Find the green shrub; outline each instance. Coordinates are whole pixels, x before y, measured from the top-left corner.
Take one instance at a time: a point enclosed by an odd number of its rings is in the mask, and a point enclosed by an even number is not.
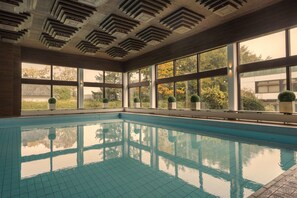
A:
[[[48,99],[48,103],[51,104],[56,104],[56,102],[57,102],[55,98],[52,97]]]
[[[278,100],[281,102],[290,102],[295,101],[296,97],[294,93],[294,92],[287,90],[282,92],[278,95]]]
[[[108,98],[103,98],[103,103],[108,103],[109,102]]]
[[[168,98],[168,102],[171,103],[176,102],[176,98],[173,96],[169,96]]]
[[[196,102],[200,102],[200,97],[197,95],[195,94],[191,96],[191,102],[195,103]]]
[[[140,101],[140,99],[136,97],[134,99],[134,103],[139,103]]]

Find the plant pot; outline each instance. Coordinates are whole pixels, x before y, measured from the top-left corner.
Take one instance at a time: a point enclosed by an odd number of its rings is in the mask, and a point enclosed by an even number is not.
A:
[[[103,103],[103,108],[106,109],[108,108],[108,103]]]
[[[293,102],[279,102],[279,112],[282,113],[286,113],[291,114],[295,112],[295,101],[291,101]]]
[[[134,108],[140,108],[140,102],[136,102],[138,103],[134,103]]]
[[[201,103],[199,102],[192,102],[191,105],[191,110],[195,111],[196,110],[200,110]]]
[[[49,104],[49,110],[51,110],[51,111],[56,109],[56,104]]]
[[[173,103],[168,103],[168,110],[172,110],[176,109],[176,102],[171,102]]]

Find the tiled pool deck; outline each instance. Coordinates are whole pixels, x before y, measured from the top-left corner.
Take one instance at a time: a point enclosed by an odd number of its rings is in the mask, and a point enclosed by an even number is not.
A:
[[[250,196],[248,197],[251,198],[296,198],[297,196],[297,164],[290,169],[276,178],[260,189]]]

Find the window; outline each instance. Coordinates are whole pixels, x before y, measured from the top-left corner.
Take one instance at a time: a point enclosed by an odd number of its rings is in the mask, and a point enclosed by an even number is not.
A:
[[[145,67],[145,68],[140,69],[140,74],[141,80],[140,78],[141,82],[143,82],[150,81],[151,77],[150,79],[150,68],[149,67]]]
[[[130,98],[129,103],[129,104],[132,109],[134,102],[134,98],[140,98],[139,91],[139,87],[132,87],[134,88],[129,88],[129,100]]]
[[[216,77],[204,78],[200,80],[200,84],[201,88],[200,93],[202,101],[201,108],[204,109],[228,109],[228,84],[227,77],[225,76],[218,76],[220,77]]]
[[[66,81],[77,81],[77,70],[76,68],[66,67],[57,66],[53,66],[53,80]]]
[[[122,88],[105,88],[105,97],[109,99],[109,108],[121,108],[122,106]]]
[[[191,95],[196,94],[197,94],[197,80],[191,80],[189,81],[177,82],[176,85],[176,92],[177,108],[190,108],[191,101],[190,103],[190,101]]]
[[[118,72],[114,72],[106,71],[105,74],[105,83],[114,84],[122,84],[122,73]]]
[[[163,84],[158,84],[158,89],[157,87],[158,93],[158,108],[166,109],[167,107],[167,103],[168,103],[167,101],[169,96],[173,96],[174,95],[174,91],[173,86],[174,88],[174,83],[167,83]]]
[[[88,109],[101,108],[102,108],[103,92],[103,88],[99,87],[84,87],[84,108]]]
[[[103,71],[95,70],[84,69],[83,74],[84,74],[83,76],[84,82],[90,82],[99,83],[103,83]]]
[[[141,93],[140,91],[140,95],[141,107],[144,108],[150,108],[150,90],[149,86],[142,86],[140,89]]]
[[[31,79],[39,79],[50,80],[51,76],[51,66],[49,65],[34,64],[30,63],[22,63],[22,78]]]
[[[51,89],[49,85],[44,85],[26,84],[22,84],[22,110],[44,110],[48,109],[48,100],[50,97],[51,93]]]
[[[53,86],[53,95],[57,100],[57,104],[56,102],[57,108],[58,109],[76,109],[77,107],[77,87],[73,86],[55,86],[57,85]]]
[[[285,52],[285,31],[284,31],[276,33],[260,37],[246,41],[240,43],[240,64],[244,64],[249,63],[262,61],[285,57],[286,53]]]
[[[197,71],[197,55],[193,55],[188,57],[176,60],[175,64],[176,68],[176,76],[181,75],[189,74],[192,73],[196,73]]]
[[[250,72],[242,73],[240,75],[240,79],[241,91],[240,95],[241,99],[241,110],[266,111],[278,111],[278,99],[277,99],[279,92],[286,90],[286,68],[277,68],[275,69],[270,69]]]
[[[290,55],[297,55],[297,28],[292,28],[294,29],[290,29]]]
[[[139,70],[131,72],[129,72],[129,81],[130,85],[132,83],[138,83],[139,81]]]
[[[212,70],[222,68],[227,67],[227,47],[224,47],[220,48],[209,51],[199,54],[199,70],[200,72]]]
[[[157,66],[157,79],[172,77],[173,77],[173,62],[171,61],[169,62],[158,65]]]
[[[294,91],[294,92],[297,97],[297,66],[293,66],[295,67],[291,67],[291,90]],[[297,100],[296,98],[295,110],[297,113]]]

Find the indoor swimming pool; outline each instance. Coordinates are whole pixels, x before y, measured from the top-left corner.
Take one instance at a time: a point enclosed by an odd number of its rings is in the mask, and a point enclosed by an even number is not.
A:
[[[130,114],[126,113],[113,113],[109,114],[100,114],[3,119],[0,120],[0,197],[109,197],[232,197],[236,198],[247,197],[260,188],[296,164],[297,152],[297,140],[292,134],[296,133],[296,128],[259,125],[218,121],[208,121],[178,118]]]

